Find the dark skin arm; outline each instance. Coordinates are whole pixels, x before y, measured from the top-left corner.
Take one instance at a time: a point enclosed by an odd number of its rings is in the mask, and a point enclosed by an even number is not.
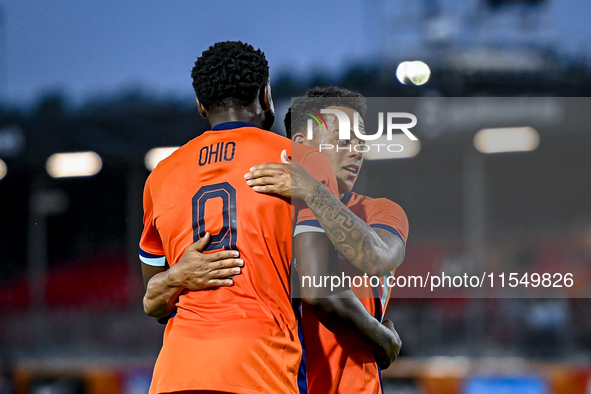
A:
[[[266,163],[252,168],[250,173],[245,175],[248,185],[258,192],[278,194],[285,197],[304,200],[319,221],[333,244],[339,251],[352,265],[371,276],[383,276],[395,269],[401,264],[404,256],[404,246],[400,238],[391,232],[380,228],[373,228],[351,212],[340,200],[328,191],[320,182],[315,179],[301,166],[288,159],[286,155],[282,154],[282,163]]]
[[[327,236],[322,233],[304,233],[296,236],[294,240],[294,249],[300,277],[302,301],[310,305],[313,312],[322,324],[335,334],[359,345],[370,347],[379,366],[384,369],[390,365],[398,355],[401,345],[400,339],[391,321],[386,321],[382,324],[367,312],[363,305],[350,289],[342,288],[331,291],[330,287],[304,287],[304,276],[315,277],[323,277],[327,275],[340,275],[335,258],[330,259],[330,251],[334,250]],[[327,264],[326,261],[335,261],[335,264]]]
[[[165,323],[176,310],[176,303],[181,293],[186,290],[200,290],[213,287],[226,287],[234,285],[232,279],[224,279],[229,276],[240,274],[242,262],[237,251],[223,251],[207,254],[202,253],[210,241],[211,235],[207,232],[204,237],[188,247],[180,261],[169,268],[165,267],[155,267],[142,263],[142,272],[146,289],[146,293],[143,300],[144,310],[146,314],[157,319],[160,323]]]
[[[169,267],[158,267],[148,265],[142,262],[141,266],[146,292],[143,299],[144,311],[147,315],[156,318],[159,323],[165,324],[175,311],[176,311],[175,304],[180,292],[173,294],[169,294],[170,288],[165,285],[168,276],[166,273]],[[160,301],[165,305],[156,305],[154,292],[155,292],[154,288],[159,289],[164,302]],[[167,303],[167,300],[174,300],[174,302]]]

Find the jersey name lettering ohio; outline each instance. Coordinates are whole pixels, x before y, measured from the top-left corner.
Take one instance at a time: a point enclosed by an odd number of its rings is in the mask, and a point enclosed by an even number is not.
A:
[[[224,161],[228,162],[234,159],[236,147],[236,143],[232,141],[228,142],[221,142],[214,145],[214,144],[201,148],[199,158],[199,165],[202,166],[213,163],[218,163]]]

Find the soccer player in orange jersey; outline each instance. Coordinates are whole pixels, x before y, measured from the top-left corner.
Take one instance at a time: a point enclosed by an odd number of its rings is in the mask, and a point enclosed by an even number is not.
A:
[[[407,217],[398,204],[386,199],[375,199],[352,192],[363,162],[363,155],[350,147],[363,143],[352,133],[351,141],[340,141],[338,134],[338,121],[334,115],[324,115],[328,127],[315,127],[312,141],[306,139],[306,116],[303,109],[335,108],[345,112],[352,120],[356,111],[363,116],[365,109],[365,99],[358,93],[336,87],[311,89],[303,99],[296,99],[288,112],[285,123],[289,136],[292,131],[294,141],[318,148],[322,143],[324,147],[337,146],[341,149],[321,149],[331,162],[337,177],[340,201],[325,191],[322,198],[310,207],[335,246],[339,251],[339,266],[344,275],[351,277],[365,274],[380,277],[378,287],[352,287],[369,313],[379,320],[383,319],[390,293],[386,280],[402,262],[408,231]],[[310,394],[341,393],[382,393],[380,371],[370,349],[340,339],[320,324],[303,304],[303,327],[309,390]],[[256,167],[249,176],[249,184],[259,192],[277,193],[294,198],[303,198],[320,185],[301,167],[284,158],[286,165],[276,164],[265,164]],[[360,129],[364,126],[361,118]]]
[[[244,174],[260,160],[270,161],[285,150],[333,193],[337,193],[334,175],[326,158],[315,149],[292,147],[290,140],[267,131],[273,123],[274,113],[270,90],[267,60],[261,51],[241,42],[221,42],[211,47],[198,58],[192,73],[199,111],[210,122],[212,129],[187,143],[156,167],[147,180],[144,192],[144,229],[140,243],[140,256],[147,289],[143,302],[147,314],[164,320],[177,311],[168,321],[164,336],[163,346],[155,366],[150,393],[190,392],[195,393],[295,393],[299,392],[297,378],[302,355],[295,316],[290,303],[290,277],[292,242],[292,211],[289,199],[256,193],[244,182]],[[400,346],[398,336],[391,325],[377,323],[354,297],[345,299],[318,298],[314,292],[303,294],[304,300],[323,324],[342,328],[336,330],[371,347],[386,366],[394,359]],[[299,236],[294,247],[303,271],[322,273],[327,265],[329,241],[325,234],[317,232]],[[191,258],[209,256],[205,269],[209,274],[196,273],[191,279]],[[297,212],[297,224],[315,217],[308,207]],[[240,274],[230,279],[223,277],[237,269],[236,265],[241,265]],[[218,286],[204,288],[220,281]]]

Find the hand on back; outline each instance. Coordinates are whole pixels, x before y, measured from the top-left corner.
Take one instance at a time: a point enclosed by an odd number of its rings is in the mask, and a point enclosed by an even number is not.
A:
[[[225,250],[212,253],[202,253],[211,241],[211,235],[207,232],[204,237],[191,245],[187,249],[181,260],[170,268],[171,281],[175,284],[190,290],[200,290],[213,287],[225,287],[233,285],[233,281],[230,277],[241,273],[241,268],[244,264],[243,260],[239,258],[239,252],[232,250]]]
[[[284,150],[281,156],[281,163],[267,163],[255,166],[245,176],[248,185],[252,187],[254,191],[261,193],[273,194],[277,194],[287,198],[299,199],[304,200],[313,190],[318,183],[303,167],[291,161]]]

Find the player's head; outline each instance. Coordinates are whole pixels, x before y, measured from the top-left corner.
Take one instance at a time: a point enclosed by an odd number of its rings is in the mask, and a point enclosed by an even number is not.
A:
[[[212,114],[222,111],[237,110],[247,110],[254,116],[259,117],[266,128],[270,128],[274,119],[274,108],[271,96],[269,76],[269,67],[264,53],[259,49],[254,49],[251,45],[238,41],[226,41],[217,43],[205,50],[196,61],[191,74],[193,80],[192,84],[196,94],[198,107],[202,115],[209,119]]]
[[[358,139],[353,130],[354,113],[359,113],[359,132],[365,133],[363,120],[367,107],[366,99],[360,93],[334,86],[327,87],[316,87],[308,91],[304,96],[294,100],[286,115],[284,122],[287,134],[294,142],[301,143],[317,148],[328,158],[332,165],[338,182],[339,194],[350,192],[356,181],[363,162],[363,155],[360,151],[364,150],[365,141]],[[348,116],[350,121],[349,128],[351,140],[339,140],[339,120],[334,114],[321,114],[325,121],[319,121],[320,125],[314,122],[312,139],[307,138],[308,119],[312,119],[310,113],[315,111],[319,113],[321,109],[328,109],[332,108],[345,112]]]

